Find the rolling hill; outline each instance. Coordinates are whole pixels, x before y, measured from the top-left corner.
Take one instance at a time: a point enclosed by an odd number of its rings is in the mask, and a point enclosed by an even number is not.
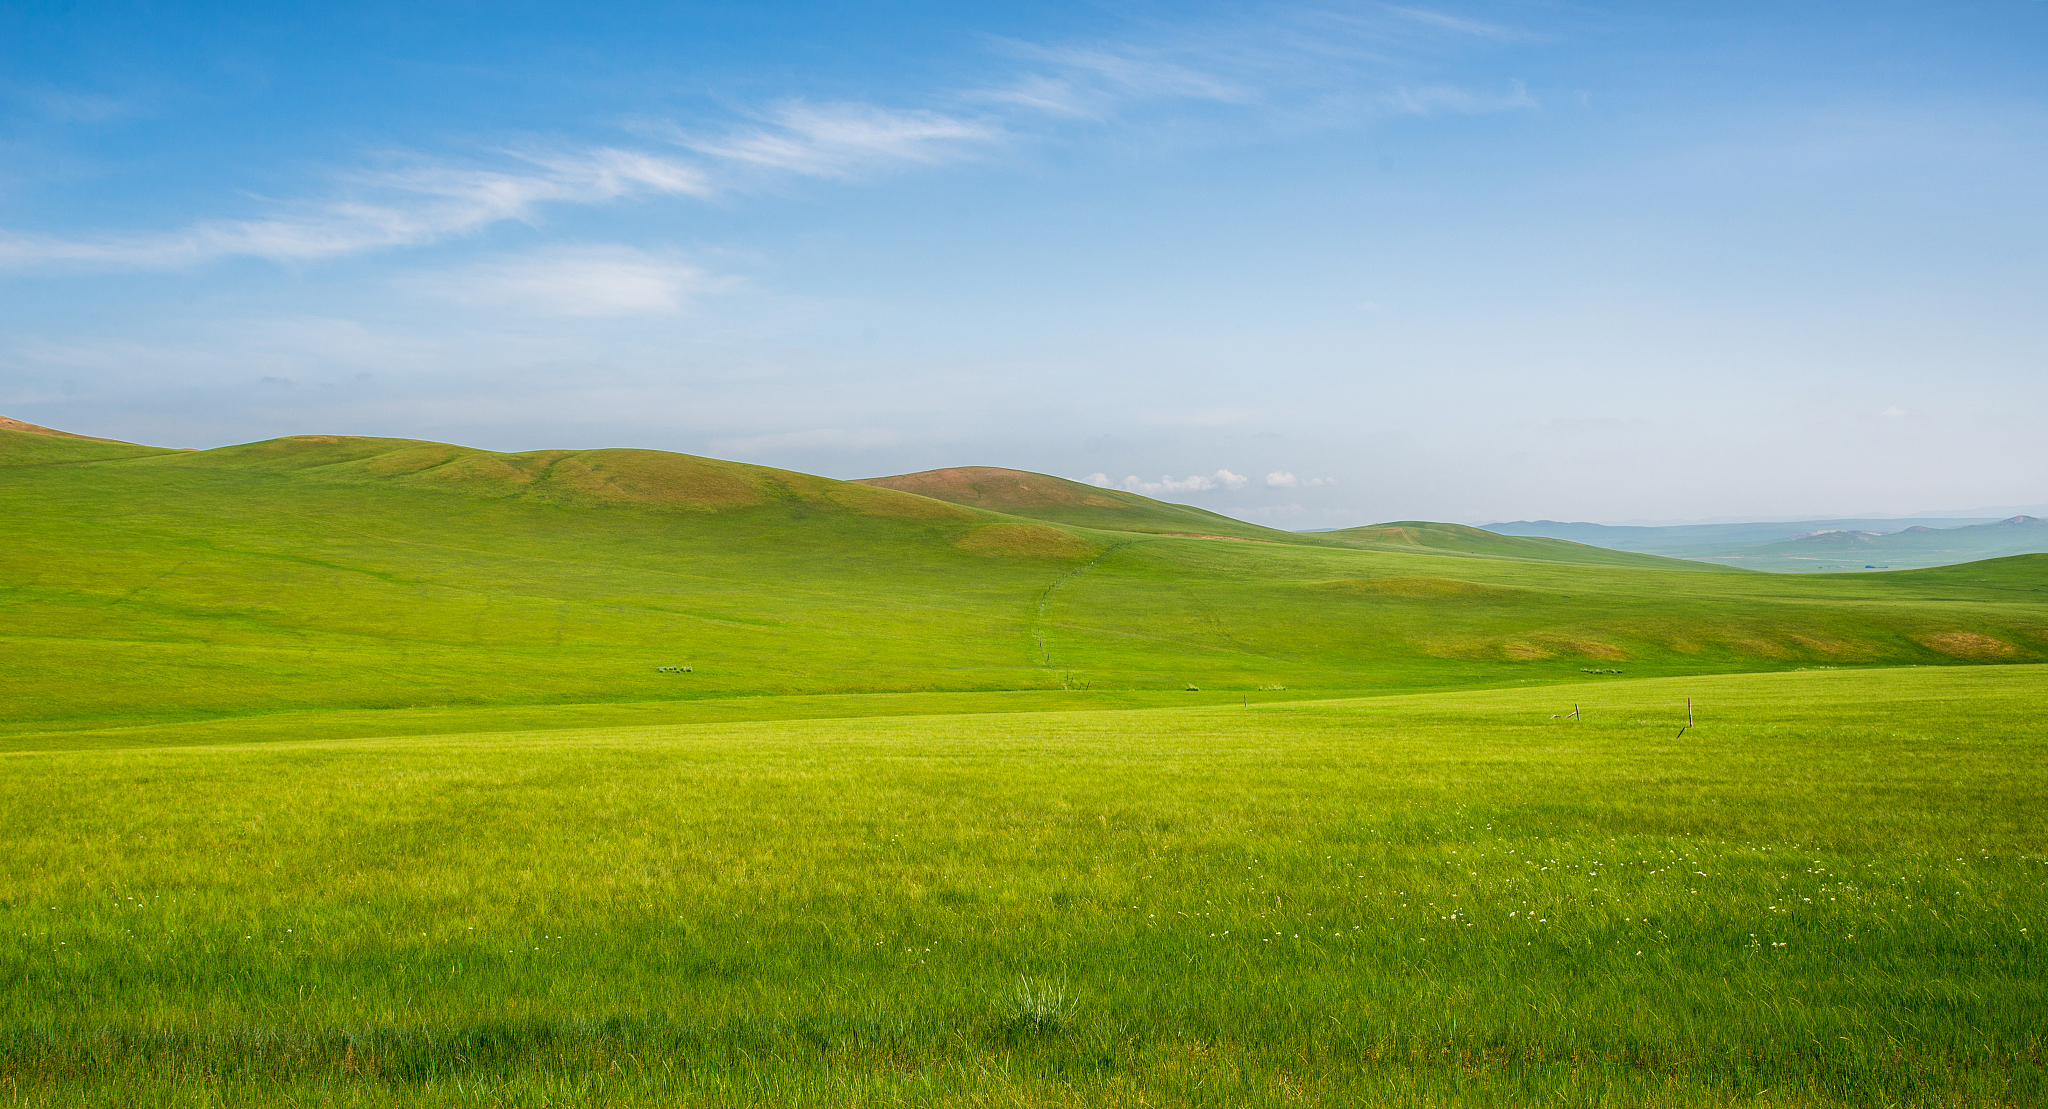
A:
[[[1043,474],[993,467],[960,467],[879,478],[860,479],[861,483],[899,490],[956,504],[1047,522],[1103,530],[1200,539],[1227,539],[1307,546],[1406,550],[1490,558],[1520,558],[1604,565],[1661,566],[1668,569],[1700,569],[1697,565],[1667,558],[1626,554],[1560,540],[1511,538],[1463,525],[1410,521],[1323,532],[1288,532],[1252,524],[1187,505],[1166,503],[1125,491],[1102,488]]]
[[[664,719],[741,697],[970,691],[1202,697],[1259,689],[1384,691],[1593,680],[1593,672],[1648,676],[1815,666],[2034,661],[2048,655],[2048,556],[2003,560],[1977,574],[1828,576],[1733,573],[1551,541],[1417,522],[1247,543],[1185,510],[1123,493],[1076,505],[1063,485],[952,477],[924,486],[981,504],[695,456],[633,450],[498,452],[411,440],[306,435],[204,451],[179,451],[0,429],[0,505],[12,527],[0,557],[0,641],[13,665],[0,672],[8,743],[42,743],[103,728],[160,727],[171,738],[206,723],[276,719],[293,728],[322,713],[363,734],[614,719]],[[1091,512],[1092,526],[1048,517]]]
[[[1163,502],[1129,492],[1093,486],[1048,475],[996,467],[961,467],[858,480],[862,484],[912,493],[932,499],[1052,523],[1107,530],[1201,538],[1238,538],[1287,543],[1316,542],[1315,538],[1259,526],[1190,506]]]

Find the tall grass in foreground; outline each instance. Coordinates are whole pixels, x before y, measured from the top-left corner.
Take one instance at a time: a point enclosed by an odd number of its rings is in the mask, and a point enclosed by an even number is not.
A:
[[[1781,674],[1218,709],[829,720],[248,747],[0,755],[0,1104],[663,1105],[1697,1105],[2028,1105],[2048,1102],[2048,967],[2037,941],[2048,899],[2048,729],[2037,720],[2041,671],[2017,667]],[[1688,695],[1702,719],[1678,739]]]

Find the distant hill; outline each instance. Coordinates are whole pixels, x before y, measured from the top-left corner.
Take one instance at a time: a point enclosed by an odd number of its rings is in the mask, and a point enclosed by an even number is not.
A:
[[[1316,542],[1297,534],[1259,526],[1191,506],[1168,503],[1121,490],[1103,488],[1049,475],[1005,468],[976,466],[951,468],[857,480],[861,484],[902,491],[950,503],[1048,522],[1108,530],[1168,535],[1257,539],[1285,543]]]
[[[2009,519],[1970,526],[1938,529],[1917,525],[1887,534],[1865,531],[1829,530],[1755,548],[1745,554],[1749,560],[1784,559],[1835,561],[1846,558],[1886,563],[1905,562],[1931,566],[1933,559],[1945,563],[1971,562],[2022,554],[2048,553],[2048,522],[2032,516],[2016,516]]]
[[[1525,559],[1594,565],[1658,566],[1669,569],[1695,569],[1699,567],[1666,558],[1623,554],[1571,542],[1506,537],[1460,524],[1409,521],[1312,532],[1287,532],[1247,523],[1194,507],[1163,502],[1121,490],[1106,489],[1048,475],[994,467],[960,467],[860,481],[962,505],[1033,519],[1102,530],[1188,537],[1236,539],[1310,546],[1405,550],[1466,557]]]
[[[1418,521],[1401,521],[1319,533],[1319,537],[1351,547],[1413,550],[1473,557],[1524,559],[1577,564],[1692,569],[1700,568],[1678,559],[1613,550],[1554,538],[1510,536],[1464,525]]]
[[[1487,530],[1511,535],[1560,537],[1603,547],[1782,573],[1847,572],[1939,566],[2026,553],[2048,552],[2048,528],[2029,515],[2002,520],[1840,520],[1645,527],[1530,521],[1487,525]]]
[[[1704,552],[1721,552],[1762,544],[1780,542],[1824,531],[1895,532],[1914,525],[1947,528],[1993,522],[1995,517],[1914,521],[1889,519],[1846,519],[1659,526],[1605,525],[1592,523],[1543,520],[1503,522],[1481,525],[1486,530],[1505,535],[1549,537],[1618,550],[1632,550],[1683,557]]]

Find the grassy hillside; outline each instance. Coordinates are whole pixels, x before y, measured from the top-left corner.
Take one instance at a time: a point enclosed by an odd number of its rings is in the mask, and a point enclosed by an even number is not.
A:
[[[0,1100],[21,1105],[674,1106],[1860,1106],[2023,1107],[2048,1102],[2048,968],[2039,936],[2048,925],[2048,745],[2033,667],[1711,676],[1556,688],[1140,712],[911,717],[0,756]]]
[[[1274,542],[1319,544],[1320,538],[1270,529],[1186,505],[1173,504],[1114,489],[1106,489],[1048,475],[993,467],[963,467],[860,480],[863,484],[899,490],[947,502],[1041,521],[1104,530],[1200,537],[1246,538]]]
[[[0,671],[5,735],[268,717],[286,734],[295,713],[354,713],[356,734],[378,734],[381,710],[499,714],[578,704],[587,723],[644,719],[663,705],[755,695],[1030,690],[1177,692],[1428,689],[1811,666],[2035,661],[2048,653],[2048,558],[2016,561],[1997,585],[1955,576],[1782,577],[1709,571],[1564,544],[1412,523],[1340,534],[1327,546],[1193,539],[1038,522],[889,489],[656,451],[567,451],[502,454],[416,441],[307,436],[193,453],[0,433],[0,509],[14,525],[0,556],[0,641],[14,665]]]
[[[1421,521],[1259,542],[1146,499],[968,470],[908,490],[655,451],[492,452],[412,440],[303,436],[191,453],[14,429],[0,429],[0,708],[0,1105],[664,1105],[2033,1105],[2048,1097],[2040,946],[2048,737],[2036,717],[2041,668],[2048,651],[2048,554],[1865,575],[1762,575]]]
[[[125,447],[136,446],[125,442],[82,435],[72,432],[55,429],[0,415],[0,432],[46,436],[58,439],[92,443],[109,444]]]
[[[75,435],[0,416],[0,466],[8,467],[167,455],[180,453],[174,450]]]

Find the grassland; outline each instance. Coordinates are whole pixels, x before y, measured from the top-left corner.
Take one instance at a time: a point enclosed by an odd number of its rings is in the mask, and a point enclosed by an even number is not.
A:
[[[2048,555],[1893,574],[1772,576],[1416,521],[1300,538],[1163,507],[973,470],[918,476],[915,492],[649,451],[493,453],[412,441],[311,437],[184,453],[0,427],[0,651],[0,1105],[1603,1105],[2026,1106],[2048,1102],[2048,978],[2037,940],[2048,899],[2048,730],[2038,710],[2048,654]]]
[[[1622,681],[1584,690],[1514,690],[1140,711],[901,716],[250,745],[10,753],[0,780],[0,1099],[10,1104],[655,1105],[2036,1105],[2048,1094],[2048,971],[2039,942],[2048,877],[2048,745],[2036,668],[1979,666]],[[1699,721],[1679,739],[1690,697]]]
[[[512,456],[409,441],[310,437],[203,452],[170,452],[0,430],[0,505],[11,531],[0,551],[0,737],[270,719],[291,736],[294,716],[359,712],[365,736],[404,730],[381,711],[441,715],[430,731],[541,725],[540,710],[573,711],[584,725],[645,723],[661,704],[690,720],[689,703],[739,697],[942,691],[1216,693],[1451,689],[1796,667],[2034,661],[2048,654],[2048,555],[1908,574],[1843,577],[1748,574],[1546,540],[1463,534],[1469,529],[1404,524],[1302,544],[1201,539],[1058,524],[846,482],[653,452],[542,452]]]

